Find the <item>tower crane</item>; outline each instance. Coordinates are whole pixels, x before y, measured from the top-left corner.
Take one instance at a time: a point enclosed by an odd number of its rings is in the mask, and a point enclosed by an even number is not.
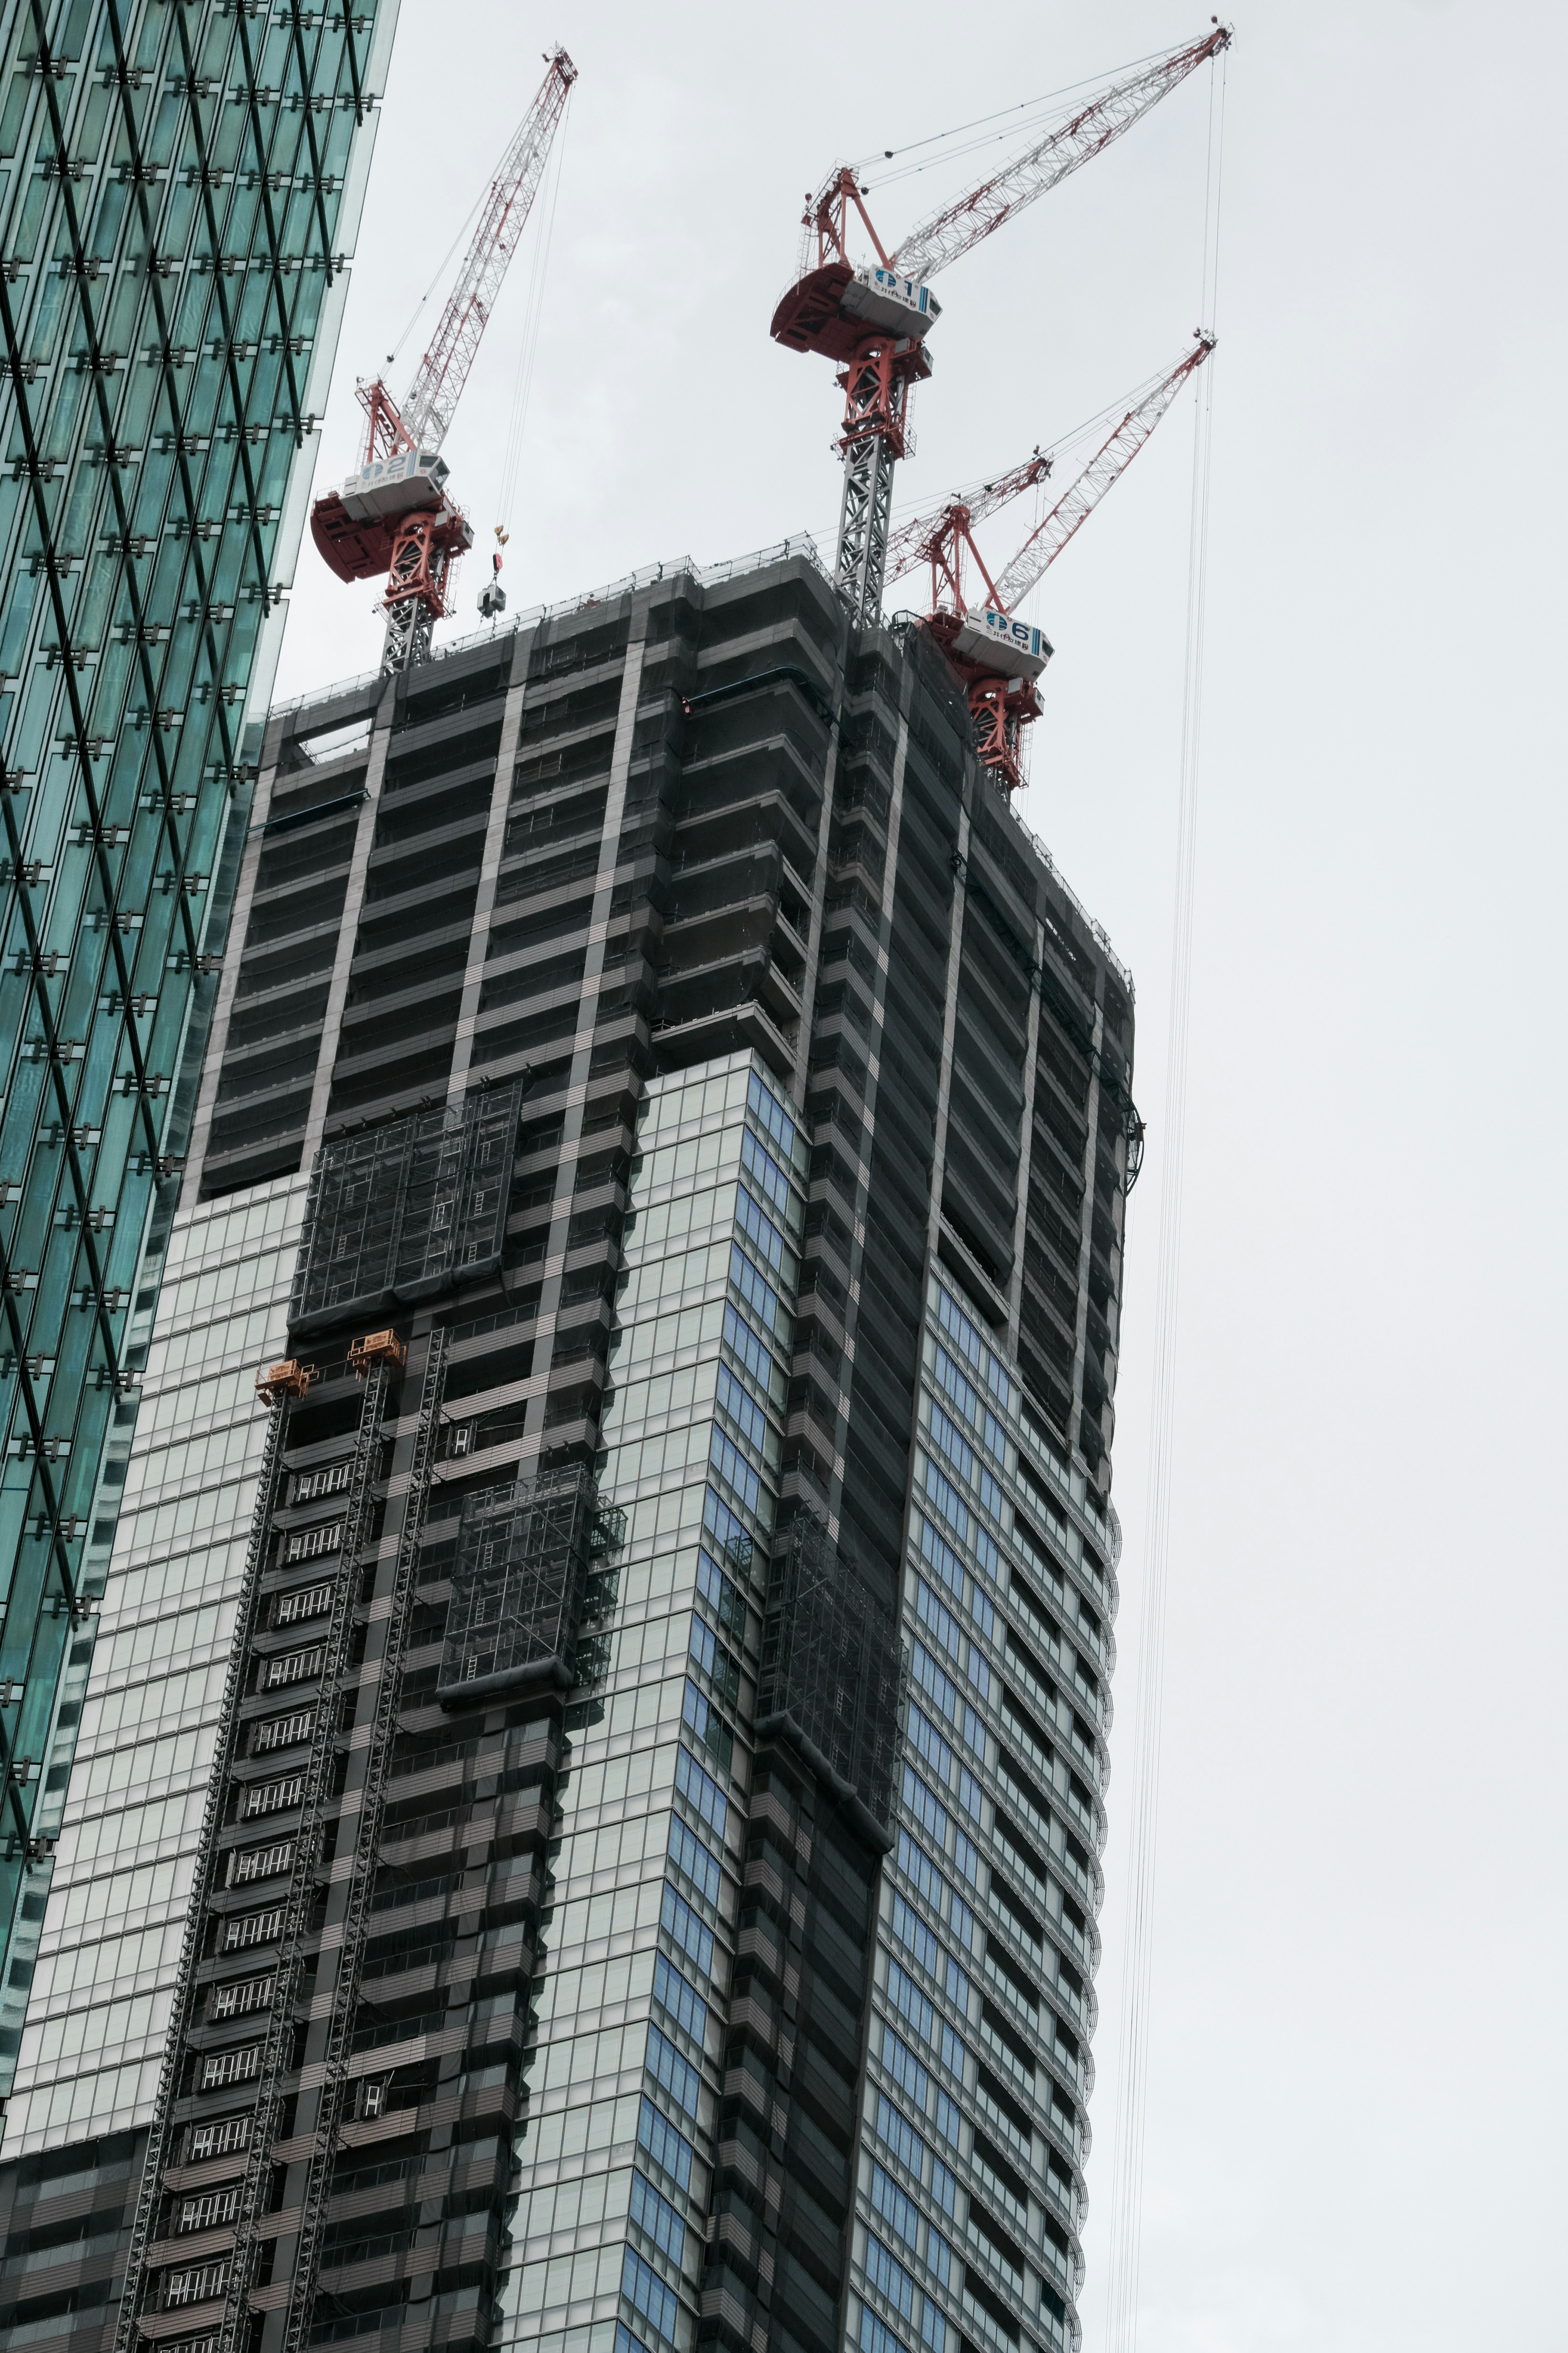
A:
[[[312,538],[326,564],[344,582],[384,575],[385,638],[382,668],[395,673],[428,659],[434,625],[449,608],[449,589],[456,559],[472,543],[472,527],[446,491],[448,470],[439,452],[544,171],[577,69],[563,47],[548,58],[544,79],[492,180],[451,294],[401,405],[380,376],[355,388],[367,419],[362,466],[342,487],[315,501],[310,516]],[[480,610],[499,612],[506,601],[498,579],[486,587]]]
[[[928,281],[1116,140],[1194,70],[1230,45],[1232,28],[1220,25],[1201,39],[1153,58],[1087,99],[991,176],[912,229],[892,253],[885,248],[869,216],[855,167],[839,166],[806,205],[803,261],[815,260],[781,300],[773,317],[771,335],[788,348],[819,353],[836,364],[846,399],[841,437],[844,479],[836,567],[837,585],[854,621],[863,626],[879,618],[884,583],[893,466],[911,447],[908,416],[913,385],[932,373],[925,341],[942,311]],[[875,264],[854,265],[847,251],[852,213],[857,216],[876,254]]]
[[[966,686],[982,761],[1008,792],[1022,784],[1021,729],[1040,714],[1036,683],[1053,650],[1041,630],[1015,617],[1018,607],[1131,463],[1184,385],[1216,346],[1213,335],[1200,332],[1193,349],[1127,412],[1067,491],[1027,537],[1005,568],[994,580],[972,536],[973,526],[1051,472],[1051,459],[1038,452],[968,499],[952,498],[938,510],[907,522],[888,543],[887,577],[891,580],[924,563],[931,568],[931,606],[927,623]],[[963,565],[966,553],[984,585],[986,601],[971,608],[963,591]]]

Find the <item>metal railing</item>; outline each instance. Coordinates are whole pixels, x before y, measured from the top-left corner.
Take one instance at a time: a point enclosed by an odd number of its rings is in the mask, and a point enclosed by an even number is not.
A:
[[[588,591],[525,609],[506,622],[497,620],[486,628],[433,645],[429,659],[432,663],[503,638],[551,618],[585,611],[684,574],[704,586],[717,585],[792,558],[805,559],[826,581],[832,578],[811,533],[803,532],[746,555],[702,566],[687,555],[637,568],[620,578]],[[271,704],[270,716],[284,716],[353,692],[363,691],[384,681],[380,667]]]

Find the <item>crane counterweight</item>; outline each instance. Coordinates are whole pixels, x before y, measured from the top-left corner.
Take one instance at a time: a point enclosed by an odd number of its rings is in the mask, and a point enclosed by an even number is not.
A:
[[[311,535],[323,560],[342,581],[384,576],[386,632],[382,668],[395,672],[428,658],[434,624],[449,609],[453,567],[474,538],[470,523],[445,490],[448,470],[438,454],[544,171],[577,69],[563,48],[548,58],[546,77],[493,178],[450,297],[401,405],[380,377],[355,388],[367,418],[362,466],[339,490],[323,494],[310,510]],[[494,610],[498,583],[486,590]]]

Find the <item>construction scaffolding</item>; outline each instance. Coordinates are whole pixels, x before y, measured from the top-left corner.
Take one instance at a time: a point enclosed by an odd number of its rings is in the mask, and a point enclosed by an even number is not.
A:
[[[890,1847],[889,1820],[902,1714],[900,1654],[891,1614],[817,1521],[804,1514],[795,1518],[773,1552],[764,1619],[757,1735],[787,1738],[858,1817],[862,1830],[882,1846]]]
[[[452,1594],[437,1696],[445,1704],[458,1705],[494,1691],[547,1684],[567,1691],[574,1679],[576,1641],[590,1557],[616,1540],[623,1514],[600,1515],[593,1474],[581,1466],[570,1466],[528,1480],[477,1491],[463,1503],[452,1576]]]
[[[429,1296],[461,1278],[490,1271],[500,1263],[517,1131],[526,1081],[521,1078],[502,1087],[471,1092],[458,1107],[439,1105],[330,1138],[317,1158],[290,1312],[290,1329],[304,1330]]]

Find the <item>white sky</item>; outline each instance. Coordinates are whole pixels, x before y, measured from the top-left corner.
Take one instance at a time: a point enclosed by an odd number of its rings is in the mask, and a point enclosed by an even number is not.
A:
[[[1552,1465],[1563,1422],[1563,15],[1531,0],[1255,0],[1240,17],[1231,67],[1142,2317],[1142,2353],[1560,2353],[1568,2331],[1552,2246],[1565,2225],[1563,1546]],[[772,303],[791,275],[801,195],[838,155],[860,156],[1197,35],[1209,10],[1188,0],[1086,0],[1037,8],[563,7],[405,0],[320,480],[353,463],[355,375],[378,365],[535,89],[542,49],[564,39],[583,70],[567,131],[521,490],[505,582],[516,608],[604,583],[635,565],[689,552],[701,562],[833,532],[837,406],[829,369],[770,345]],[[1116,1498],[1127,1525],[1087,2316],[1089,2353],[1102,2345],[1177,776],[1192,407],[1175,411],[1054,572],[1037,614],[1056,644],[1025,813],[1133,967],[1141,988],[1138,1096],[1152,1125],[1143,1185],[1133,1197]],[[1170,362],[1197,324],[1206,88],[1198,77],[1121,143],[942,280],[937,376],[921,394],[901,497],[922,503],[1018,457]],[[520,255],[446,454],[487,543],[506,438],[533,232]],[[340,588],[306,543],[278,691],[310,690],[375,663],[372,590]],[[938,173],[889,190],[884,233],[899,234],[957,182]]]

